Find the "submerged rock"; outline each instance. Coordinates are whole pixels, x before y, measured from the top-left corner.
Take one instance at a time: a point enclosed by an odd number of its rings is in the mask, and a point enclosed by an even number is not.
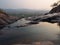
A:
[[[24,27],[28,26],[28,24],[22,24],[24,25],[14,26],[17,28]]]
[[[32,21],[27,24],[39,24],[39,22],[37,21]]]

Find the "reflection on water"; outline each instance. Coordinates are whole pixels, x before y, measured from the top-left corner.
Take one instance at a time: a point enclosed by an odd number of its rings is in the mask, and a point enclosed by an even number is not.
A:
[[[60,30],[59,29],[59,28],[56,23],[54,24],[49,23],[45,22],[40,22],[39,24],[27,26],[28,27],[21,27],[19,28],[15,27],[15,26],[23,24],[27,22],[30,22],[28,21],[27,21],[23,19],[24,20],[20,20],[15,23],[14,23],[10,25],[11,27],[12,28],[4,27],[6,28],[2,29],[3,35],[0,35],[0,45],[6,45],[4,44],[9,45],[13,44],[26,43],[37,42],[41,41],[50,40],[57,40],[58,38],[56,37],[58,37],[57,33],[58,34]]]
[[[60,29],[60,22],[56,24],[59,26]]]

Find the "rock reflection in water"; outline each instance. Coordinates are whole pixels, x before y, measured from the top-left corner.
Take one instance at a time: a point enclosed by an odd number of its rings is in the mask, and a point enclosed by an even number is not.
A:
[[[12,44],[15,45],[54,45],[54,43],[50,41],[42,41],[38,42],[33,42],[30,44]]]
[[[0,35],[3,35],[4,34],[3,31],[0,30]]]
[[[59,26],[59,32],[57,34],[57,40],[53,41],[55,45],[60,45],[60,22],[56,24]]]
[[[5,45],[6,44],[7,45],[18,44],[16,45],[21,44],[31,44],[31,43],[40,41],[41,43],[41,40],[45,40],[43,41],[48,40],[56,40],[57,36],[55,35],[57,34],[59,30],[57,29],[59,29],[57,25],[56,24],[52,24],[45,22],[40,22],[39,24],[33,25],[29,26],[31,25],[24,27],[21,28],[21,27],[16,28],[15,26],[19,26],[23,24],[25,24],[25,20],[21,22],[20,19],[19,21],[10,25],[12,27],[6,28],[6,27],[3,29],[4,35],[3,34],[0,38],[0,42],[2,42],[0,44]],[[54,26],[55,26],[55,27],[54,28]],[[13,29],[13,27],[14,27],[14,28]],[[44,43],[45,43],[45,42],[44,41]]]

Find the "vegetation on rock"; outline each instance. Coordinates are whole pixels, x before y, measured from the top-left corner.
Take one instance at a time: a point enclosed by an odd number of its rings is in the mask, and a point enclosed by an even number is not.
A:
[[[54,7],[50,10],[49,14],[50,12],[51,14],[54,13],[56,13],[60,12],[60,0],[59,0],[52,5],[50,6]]]

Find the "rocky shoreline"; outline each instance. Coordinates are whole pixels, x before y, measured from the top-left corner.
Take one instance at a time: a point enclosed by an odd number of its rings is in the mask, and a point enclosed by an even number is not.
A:
[[[36,16],[35,16],[24,18],[26,20],[31,22],[26,23],[25,25],[17,26],[18,27],[23,27],[33,24],[39,24],[39,22],[43,22],[56,23],[60,23],[60,12],[56,13],[51,13],[53,14],[49,13],[45,15],[44,13],[44,15]],[[3,12],[0,11],[0,29],[1,29],[7,25],[8,25],[15,22],[23,17],[11,16],[10,17],[7,13]]]
[[[58,23],[59,26],[60,24],[60,13],[55,13],[51,14],[39,16],[31,17],[25,18],[23,19],[30,22],[25,23],[21,25],[16,26],[14,26],[18,28],[21,27],[25,27],[30,25],[39,24],[41,22],[45,22],[54,23]],[[23,20],[22,19],[22,21],[23,21]]]
[[[22,18],[15,16],[8,16],[2,13],[0,13],[0,29],[1,29],[7,25],[15,22],[20,19]]]
[[[56,13],[45,15],[34,17],[30,17],[25,20],[29,20],[33,23],[34,22],[38,23],[39,22],[45,22],[56,23],[60,23],[60,12],[58,13]]]

